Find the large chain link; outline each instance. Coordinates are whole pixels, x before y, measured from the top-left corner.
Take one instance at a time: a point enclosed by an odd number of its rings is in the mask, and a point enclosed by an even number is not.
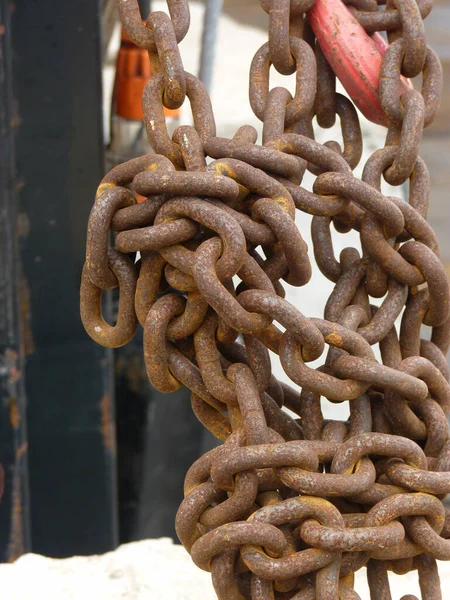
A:
[[[390,44],[382,60],[379,94],[388,128],[385,146],[369,156],[359,180],[352,172],[362,157],[362,138],[358,115],[350,99],[336,92],[335,76],[316,41],[307,16],[315,0],[260,0],[269,17],[269,41],[256,52],[250,71],[250,103],[263,125],[262,146],[253,127],[243,125],[231,139],[216,137],[214,114],[204,85],[184,69],[178,46],[189,28],[188,0],[167,0],[170,15],[153,12],[143,25],[136,0],[118,0],[122,22],[131,40],[149,51],[155,74],[148,83],[143,98],[147,135],[155,154],[134,159],[113,169],[101,182],[89,220],[86,261],[81,284],[81,316],[88,334],[100,344],[115,348],[131,341],[139,322],[144,329],[144,355],[149,380],[158,391],[171,392],[185,384],[191,391],[192,408],[201,423],[224,444],[199,458],[186,475],[184,500],[176,517],[176,532],[197,566],[210,572],[220,600],[254,599],[339,600],[360,598],[353,588],[354,572],[366,565],[372,600],[391,599],[387,572],[418,571],[423,600],[442,599],[435,559],[450,560],[450,520],[441,500],[450,492],[450,445],[447,418],[450,408],[449,373],[445,357],[449,344],[449,287],[434,232],[426,222],[430,187],[428,171],[418,152],[423,129],[431,123],[438,107],[442,73],[438,57],[426,44],[422,21],[433,7],[430,0],[390,0],[378,9],[376,0],[348,0],[351,12],[369,34],[386,30]],[[312,215],[313,251],[318,268],[335,286],[325,306],[323,319],[309,318],[286,300],[283,285],[305,286],[312,274],[308,249],[295,222],[296,209]],[[188,96],[195,125],[178,127],[170,138],[162,107],[179,108]],[[117,323],[109,326],[102,317],[102,290],[120,287]],[[335,257],[330,225],[340,232],[359,231],[363,253],[349,246]],[[320,399],[350,403],[349,421],[331,421],[323,418]],[[312,121],[328,129],[339,116],[343,144],[315,142]],[[283,87],[270,88],[270,65],[284,75],[295,73],[295,95]],[[269,350],[278,354],[285,373],[301,390],[294,389],[272,376]],[[382,178],[395,187],[409,181],[407,201],[381,193]],[[422,90],[405,87],[399,97],[399,79],[422,74]],[[300,185],[306,168],[316,176],[312,193]],[[307,364],[324,355],[323,365],[315,369]],[[370,297],[383,299],[379,308],[371,304]],[[379,346],[381,361],[375,357],[373,346]],[[138,205],[136,193],[147,199]],[[432,331],[421,338],[424,326]],[[116,244],[110,248],[111,230]]]

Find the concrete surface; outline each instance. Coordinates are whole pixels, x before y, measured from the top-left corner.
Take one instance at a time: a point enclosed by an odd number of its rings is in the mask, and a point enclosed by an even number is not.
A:
[[[150,540],[123,545],[115,551],[101,556],[79,557],[57,560],[31,554],[24,555],[12,565],[0,565],[0,586],[2,597],[6,600],[36,600],[41,597],[47,600],[217,600],[208,574],[195,567],[184,548],[173,544],[167,537],[159,540]],[[405,594],[419,594],[416,571],[404,576],[390,575],[393,600],[398,600]],[[450,563],[440,563],[440,569],[444,600],[450,599]],[[365,577],[365,569],[357,573],[355,587],[363,600],[370,599]]]

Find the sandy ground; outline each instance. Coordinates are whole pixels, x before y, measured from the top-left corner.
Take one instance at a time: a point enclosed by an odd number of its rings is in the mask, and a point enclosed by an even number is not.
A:
[[[209,574],[196,568],[184,548],[172,544],[171,539],[162,539],[137,542],[121,546],[114,552],[100,556],[78,557],[62,560],[55,560],[31,554],[25,555],[11,565],[0,565],[0,589],[5,600],[36,600],[40,597],[51,600],[216,600]],[[390,575],[392,595],[392,600],[399,600],[405,593],[419,593],[416,571],[404,576]],[[440,563],[443,600],[450,600],[450,563]],[[363,600],[369,600],[369,594],[365,578],[365,569],[357,573],[355,587]]]

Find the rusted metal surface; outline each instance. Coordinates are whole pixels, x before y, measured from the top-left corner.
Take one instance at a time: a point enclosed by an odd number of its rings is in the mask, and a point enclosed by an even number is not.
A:
[[[340,1],[266,0],[260,2],[269,15],[269,42],[257,51],[251,67],[250,102],[263,127],[263,143],[258,146],[255,128],[243,125],[231,140],[216,137],[214,117],[206,90],[194,76],[184,72],[177,44],[185,34],[189,19],[187,2],[168,2],[171,18],[154,15],[142,26],[136,0],[118,0],[123,22],[131,38],[149,51],[158,71],[144,93],[145,122],[150,143],[158,154],[120,165],[102,180],[89,221],[87,253],[81,291],[81,311],[87,332],[97,341],[112,348],[127,343],[139,325],[143,326],[145,367],[151,383],[163,393],[189,387],[193,413],[223,444],[196,460],[185,477],[185,497],[176,516],[176,533],[198,566],[210,572],[220,600],[359,599],[353,584],[353,572],[366,565],[372,600],[390,599],[388,572],[404,573],[417,568],[423,600],[441,598],[436,560],[450,560],[449,518],[442,501],[450,491],[449,372],[445,357],[450,341],[450,289],[434,232],[426,221],[430,188],[427,168],[418,155],[422,129],[430,124],[438,107],[441,71],[433,51],[427,49],[422,21],[432,9],[429,2],[390,0],[380,11],[375,0],[354,0],[348,11]],[[335,286],[324,308],[324,319],[309,318],[285,299],[284,283],[306,287],[312,275],[311,253],[321,271]],[[354,65],[354,43],[344,26],[336,32],[339,49],[332,61],[319,26],[325,31],[324,8],[335,18],[349,19],[360,34],[387,31],[389,43],[383,47],[379,39],[363,38],[374,48],[376,63]],[[387,124],[386,146],[369,156],[360,180],[352,174],[362,155],[361,127],[353,103],[363,98],[373,119]],[[170,139],[163,117],[163,107],[179,106],[186,94],[191,101],[194,127],[180,127]],[[349,90],[351,100],[335,92],[335,77],[345,78],[338,64],[354,67],[372,88]],[[121,298],[116,326],[107,325],[101,314],[101,293],[119,286]],[[353,229],[360,233],[362,251],[348,247],[335,257],[330,226],[344,234]],[[323,145],[314,140],[312,118],[328,129],[339,115],[343,144],[331,140]],[[350,416],[347,421],[327,421],[321,412],[321,398],[349,404]],[[283,74],[296,74],[295,98],[284,88],[270,89],[270,65]],[[312,249],[308,249],[295,222],[296,209],[312,215]],[[285,373],[300,389],[281,383],[271,374],[270,351],[278,354]],[[381,192],[382,177],[396,187],[410,181],[408,201]],[[301,185],[305,168],[317,176],[311,193]],[[406,79],[423,73],[422,92],[413,89]],[[109,247],[110,230],[116,232],[114,248]],[[421,338],[423,328],[430,328],[429,340]],[[322,358],[322,365],[312,369],[310,362]],[[136,205],[134,194],[146,197]]]
[[[19,281],[20,263],[15,231],[16,219],[15,209],[17,189],[15,169],[15,144],[18,119],[16,102],[13,97],[13,54],[11,24],[11,7],[9,2],[0,1],[0,123],[0,334],[0,562],[12,562],[25,552],[31,550],[31,532],[28,469],[27,405],[25,392],[24,355],[31,344],[24,331],[22,319],[27,310],[24,284]]]
[[[22,338],[26,360],[16,365],[26,386],[27,411],[18,392],[10,389],[2,407],[7,408],[9,398],[17,398],[21,432],[26,424],[29,450],[25,452],[24,439],[18,440],[21,458],[14,467],[10,457],[5,458],[3,446],[1,461],[5,469],[5,489],[0,512],[0,551],[3,560],[7,553],[8,519],[20,517],[21,521],[13,531],[32,539],[21,546],[17,543],[15,557],[24,550],[55,557],[100,553],[112,550],[118,543],[116,465],[111,351],[97,345],[86,336],[80,319],[78,299],[72,292],[77,289],[84,258],[85,223],[91,207],[90,195],[104,172],[101,112],[100,3],[83,0],[63,7],[46,0],[25,5],[4,0],[0,4],[11,11],[13,70],[17,128],[14,134],[16,149],[16,197],[11,200],[11,210],[21,211],[6,227],[7,236],[15,236],[14,251],[1,251],[1,265],[13,260],[15,248],[20,252]],[[14,495],[17,510],[10,507],[14,478],[14,469],[21,469],[21,479],[26,475],[27,460],[30,491],[29,504],[26,490]],[[40,68],[30,73],[28,66],[38,53]],[[2,413],[1,424],[9,425],[7,410]],[[103,305],[105,318],[110,322],[110,308]],[[70,87],[77,93],[69,101],[67,92]],[[106,395],[112,400],[109,405],[103,400]],[[7,24],[7,36],[11,35],[11,26]],[[86,135],[87,131],[91,143],[86,146]],[[0,176],[3,191],[6,179]],[[2,328],[8,321],[1,317]],[[30,536],[27,510],[30,514]]]

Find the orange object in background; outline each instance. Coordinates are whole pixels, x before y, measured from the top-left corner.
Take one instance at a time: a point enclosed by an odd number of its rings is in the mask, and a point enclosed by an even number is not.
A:
[[[115,114],[123,118],[134,120],[143,120],[142,97],[143,91],[145,86],[152,74],[150,60],[147,51],[136,46],[130,39],[122,28],[122,36],[121,46],[118,53],[115,86]],[[179,117],[179,110],[171,110],[164,107],[164,113],[166,116]]]

